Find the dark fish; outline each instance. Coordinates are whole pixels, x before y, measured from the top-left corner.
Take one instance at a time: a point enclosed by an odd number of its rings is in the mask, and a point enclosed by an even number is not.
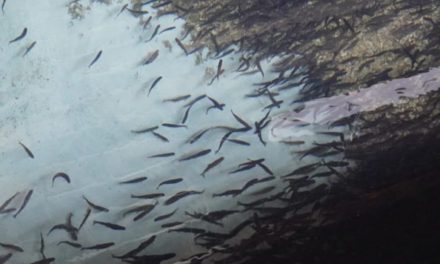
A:
[[[112,255],[113,258],[123,259],[135,256],[141,252],[143,250],[152,244],[155,240],[156,236],[154,235],[148,239],[140,243],[137,248],[134,249],[128,252],[121,256]]]
[[[191,228],[181,227],[183,228],[171,229],[167,231],[170,232],[183,232],[188,233],[201,234],[206,232],[206,230],[198,228]]]
[[[55,261],[55,258],[51,257],[52,258],[44,258],[41,260],[34,262],[30,263],[33,264],[49,264]]]
[[[264,78],[264,73],[261,66],[259,61],[256,61],[255,63],[258,69]]]
[[[157,34],[160,27],[160,25],[157,25],[152,35],[148,41],[151,41]]]
[[[270,175],[272,176],[274,175],[272,171],[265,165],[261,162],[259,163],[257,163],[257,165]]]
[[[148,96],[152,90],[162,78],[162,76],[161,76],[155,79],[150,87],[149,91],[148,92]]]
[[[155,222],[163,220],[168,218],[172,216],[178,209],[178,208],[176,209],[170,213],[159,216],[154,219]]]
[[[1,8],[3,13],[4,13],[4,9],[6,2],[6,0],[3,0]]]
[[[183,124],[177,124],[167,123],[163,123],[162,126],[172,128],[187,128],[187,126]]]
[[[250,146],[250,143],[242,140],[234,139],[227,139],[227,141],[237,144],[246,146]]]
[[[224,60],[220,59],[217,67],[217,72],[215,76],[214,76],[208,84],[209,85],[211,85],[214,81],[216,79],[218,80],[220,75],[224,72],[224,70],[220,68],[222,68],[223,61]]]
[[[211,41],[213,42],[215,50],[216,50],[216,54],[217,56],[220,52],[220,49],[217,41],[215,37],[212,33],[210,33]]]
[[[217,153],[218,153],[222,147],[224,143],[232,134],[233,133],[238,131],[235,130],[231,130],[226,133],[225,134],[221,139],[218,147],[216,151],[214,152]]]
[[[335,167],[344,167],[349,166],[350,163],[349,162],[341,161],[325,161],[324,164],[328,166]]]
[[[0,243],[0,246],[5,249],[10,250],[16,251],[19,252],[23,252],[24,250],[20,247],[12,244]]]
[[[81,244],[69,241],[61,241],[57,243],[57,247],[58,246],[62,244],[66,244],[71,246],[75,248],[81,248],[82,246]]]
[[[21,56],[24,57],[33,49],[37,42],[35,41],[31,43],[26,49],[23,55]]]
[[[281,177],[282,178],[298,175],[311,173],[311,172],[315,171],[317,167],[318,167],[320,163],[313,163],[311,164],[305,165],[294,170],[288,174]]]
[[[148,25],[152,18],[152,16],[149,16],[149,17],[145,22],[143,26],[143,29],[145,29]]]
[[[12,253],[9,253],[5,255],[0,255],[0,264],[4,264],[7,263],[8,260],[12,257]],[[3,4],[5,2],[4,0]]]
[[[10,203],[19,193],[20,192],[16,192],[16,193],[5,201],[0,207],[0,212],[4,211],[5,209]]]
[[[16,218],[19,213],[23,210],[29,201],[33,193],[33,192],[32,188],[26,195],[24,200],[21,206],[18,211],[14,214],[14,218]]]
[[[133,179],[120,182],[118,183],[121,184],[130,184],[142,182],[148,179],[148,177],[144,176],[136,178]]]
[[[33,159],[34,157],[33,153],[22,143],[20,141],[19,143],[23,148],[25,150],[29,157]]]
[[[154,127],[149,127],[144,129],[138,130],[131,130],[132,133],[138,133],[136,134],[151,132],[159,128],[158,126],[152,126]]]
[[[259,195],[264,194],[270,192],[276,188],[276,186],[269,186],[264,188],[251,193],[251,195]]]
[[[108,212],[109,212],[109,209],[106,208],[95,204],[91,202],[83,195],[82,198],[83,196],[83,198],[91,208],[97,211]]]
[[[166,195],[163,193],[152,193],[152,194],[136,195],[131,195],[131,198],[144,199],[152,199],[162,197]]]
[[[59,172],[55,174],[52,179],[52,188],[54,185],[54,181],[58,178],[63,178],[66,182],[70,184],[70,178],[66,173],[62,172]]]
[[[320,172],[312,175],[311,178],[320,177],[328,177],[334,174],[334,173],[330,171],[326,171],[324,172]]]
[[[0,211],[0,214],[6,214],[11,213],[17,210],[15,209],[17,208],[10,208],[6,209],[2,211]]]
[[[164,202],[164,205],[170,205],[185,197],[192,195],[202,194],[205,191],[182,191],[177,193],[168,199]]]
[[[161,225],[162,228],[167,228],[172,227],[183,224],[183,222],[172,222],[168,223]]]
[[[180,161],[184,161],[193,159],[201,157],[206,155],[210,153],[211,151],[211,149],[204,149],[206,150],[202,150],[195,153],[192,153],[184,155],[178,160]]]
[[[62,230],[66,231],[70,235],[75,238],[76,236],[77,231],[78,233],[78,229],[70,225],[66,224],[58,224],[54,226],[48,231],[47,236],[51,234],[54,230]],[[77,239],[73,239],[75,240]]]
[[[148,56],[143,64],[144,65],[150,64],[151,63],[155,61],[159,54],[159,50],[157,50],[155,51]]]
[[[173,98],[165,99],[161,102],[176,102],[180,101],[185,100],[191,97],[191,95],[187,94],[189,95],[184,95],[175,97]]]
[[[183,106],[188,108],[186,110],[186,112],[185,110],[184,116],[181,123],[184,124],[186,121],[188,117],[189,113],[190,110],[195,103],[205,98],[207,96],[205,95],[201,95],[197,97],[190,102]]]
[[[257,178],[253,179],[252,179],[247,182],[242,188],[241,191],[243,191],[256,184],[259,183],[259,179]]]
[[[242,193],[243,190],[241,189],[235,189],[231,190],[228,190],[221,193],[217,193],[213,194],[213,197],[230,196],[228,195],[236,196]]]
[[[127,229],[123,226],[107,222],[105,222],[94,220],[93,223],[93,225],[98,224],[109,228],[115,230],[123,230]]]
[[[10,41],[9,42],[10,45],[12,43],[18,41],[22,39],[26,36],[27,32],[27,28],[25,27],[19,36],[14,39]],[[5,2],[4,0],[3,4],[3,6]]]
[[[222,111],[223,111],[223,109],[225,105],[224,103],[220,103],[211,97],[207,96],[207,97],[213,104],[213,106],[208,107],[206,111],[206,113],[208,113],[210,109],[216,108]]]
[[[156,189],[158,189],[160,186],[170,184],[175,184],[183,181],[183,179],[181,178],[176,178],[168,180],[162,182],[158,185]]]
[[[235,119],[245,127],[245,128],[250,129],[251,127],[250,125],[237,115],[231,110],[231,112]]]
[[[163,2],[162,2],[152,6],[153,8],[157,9],[164,6],[171,4],[172,4],[172,1],[165,1]]]
[[[142,15],[150,13],[146,10],[136,10],[128,8],[126,8],[126,10],[135,15]]]
[[[177,28],[174,26],[171,27],[169,27],[164,29],[159,32],[160,35],[161,33],[175,29]]]
[[[168,153],[163,153],[154,155],[148,156],[148,158],[152,158],[167,157],[173,156],[176,154],[173,152],[166,152]]]
[[[98,250],[108,248],[116,244],[112,242],[108,242],[110,243],[104,243],[91,246],[87,247],[82,247],[81,250]]]
[[[45,248],[45,244],[42,233],[40,233],[40,254],[41,254],[43,259],[46,259],[45,253],[44,252]]]
[[[221,157],[217,159],[208,164],[206,168],[205,168],[201,174],[203,176],[205,176],[206,173],[213,168],[219,165],[224,159],[224,157]]]
[[[164,136],[156,132],[152,132],[152,134],[160,139],[165,142],[169,142],[168,138],[167,138]]]
[[[229,173],[229,174],[233,174],[244,171],[249,170],[255,167],[258,164],[251,164],[244,166],[240,167],[237,169],[230,172]]]
[[[128,4],[127,4],[123,5],[123,6],[117,16],[119,16],[128,6]]]
[[[138,206],[135,207],[124,212],[124,217],[129,214],[134,213],[140,212],[139,214],[134,217],[133,221],[136,221],[140,219],[153,210],[157,204],[157,202],[154,204],[149,204]]]
[[[282,140],[279,142],[287,145],[301,145],[305,144],[305,141],[299,141],[301,140],[295,141]]]
[[[89,216],[90,216],[91,210],[90,208],[87,208],[86,213],[84,216],[84,217],[78,229],[79,231],[85,223]]]
[[[102,51],[101,49],[92,61],[88,66],[90,68],[95,62],[96,64],[96,62],[100,57],[102,53]]]
[[[188,51],[187,50],[181,41],[177,38],[175,38],[175,40],[179,47],[184,51],[185,55],[188,55]]]

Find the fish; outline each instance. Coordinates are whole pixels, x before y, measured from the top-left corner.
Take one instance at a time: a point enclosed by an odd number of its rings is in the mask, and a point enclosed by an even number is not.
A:
[[[165,153],[157,154],[149,156],[147,157],[149,158],[153,158],[168,157],[173,156],[176,154],[173,152],[169,152]]]
[[[276,188],[276,186],[269,186],[264,188],[251,193],[250,195],[254,195],[253,196],[264,194],[270,192]]]
[[[92,246],[86,247],[82,247],[81,250],[96,250],[105,249],[110,247],[116,244],[112,242],[108,242],[108,243],[97,244]]]
[[[6,209],[2,211],[0,211],[0,214],[6,214],[16,211],[16,208],[10,208]]]
[[[157,202],[154,204],[148,204],[137,206],[126,211],[123,215],[124,217],[129,214],[134,213],[141,212],[141,213],[134,217],[133,221],[137,221],[138,220],[153,210],[157,204]]]
[[[16,42],[22,39],[26,36],[28,29],[25,27],[22,31],[20,35],[17,37],[9,41],[9,44]],[[5,2],[4,0],[3,5]]]
[[[126,10],[135,15],[142,15],[150,13],[146,10],[136,10],[128,8],[126,8]]]
[[[128,6],[128,4],[124,4],[123,6],[117,15],[117,18]]]
[[[334,173],[330,171],[326,171],[324,172],[320,172],[312,175],[311,178],[320,177],[328,177],[334,174]]]
[[[167,228],[172,227],[183,224],[183,222],[172,222],[168,223],[161,225],[162,228]]]
[[[136,133],[137,134],[151,132],[158,129],[160,127],[158,126],[152,126],[154,127],[149,127],[144,129],[136,130],[131,130],[132,133]]]
[[[285,140],[281,140],[280,143],[288,145],[301,145],[305,144],[305,141],[299,140],[295,141]]]
[[[87,208],[86,213],[84,216],[84,217],[78,229],[79,231],[85,223],[89,216],[90,216],[91,210],[90,208]]]
[[[93,64],[97,62],[97,61],[100,57],[102,55],[102,51],[101,49],[92,61],[88,66],[90,68]]]
[[[78,229],[70,225],[66,224],[59,224],[55,225],[48,231],[47,236],[51,234],[54,230],[63,230],[67,232],[76,242],[77,238],[77,235]]]
[[[11,244],[1,243],[0,242],[0,247],[5,248],[3,249],[11,250],[19,252],[23,252],[24,250],[19,246]]]
[[[155,222],[160,221],[166,219],[170,217],[175,214],[178,209],[177,207],[175,210],[170,213],[159,216],[154,219]]]
[[[257,67],[257,68],[262,75],[262,77],[264,77],[264,73],[262,69],[261,65],[259,61],[256,61],[255,64]]]
[[[127,229],[123,226],[107,222],[105,222],[94,220],[93,223],[93,225],[98,224],[109,228],[115,230],[123,230]]]
[[[186,112],[185,110],[184,116],[181,123],[184,124],[186,121],[189,115],[189,112],[193,105],[197,102],[205,98],[207,96],[205,95],[201,95],[197,97],[190,102],[183,106],[188,108],[186,110]]]
[[[29,148],[24,145],[23,143],[19,142],[19,143],[25,151],[30,158],[34,159],[34,155],[33,154],[29,149]]]
[[[128,252],[121,256],[112,255],[113,258],[124,259],[133,256],[135,256],[149,246],[155,241],[156,237],[156,235],[154,235],[142,242],[134,249]]]
[[[148,179],[148,177],[144,176],[140,176],[142,177],[135,178],[133,179],[120,182],[118,183],[121,184],[128,184],[139,183],[144,181]]]
[[[185,100],[191,97],[191,96],[189,93],[188,95],[184,95],[175,97],[162,100],[162,102],[176,102]]]
[[[258,165],[256,166],[259,166],[261,168],[267,173],[272,176],[274,175],[272,171],[265,165],[261,162],[260,162],[256,164]]]
[[[26,195],[24,200],[21,206],[17,212],[12,216],[15,218],[16,218],[19,213],[23,210],[29,201],[33,193],[33,189],[31,189]]]
[[[208,113],[210,109],[216,108],[220,110],[221,111],[223,111],[223,109],[225,105],[224,103],[220,103],[211,97],[207,96],[207,97],[213,104],[213,106],[208,107],[206,111],[206,115]]]
[[[54,185],[54,181],[58,178],[63,178],[66,182],[70,184],[71,181],[69,176],[65,173],[63,172],[59,172],[55,174],[52,178],[52,188]]]
[[[216,79],[218,80],[220,75],[224,72],[224,70],[220,68],[222,68],[223,61],[224,60],[220,59],[217,67],[217,72],[215,76],[214,76],[208,84],[209,85],[211,85],[214,81]]]
[[[148,95],[150,94],[152,90],[162,78],[162,76],[161,76],[157,78],[153,81],[153,82],[149,89],[148,94]]]
[[[145,60],[143,64],[144,65],[150,64],[151,63],[155,61],[153,60],[156,60],[159,55],[159,50],[155,50],[154,52],[150,53],[146,59]]]
[[[143,26],[143,29],[145,29],[148,25],[152,18],[152,16],[149,16],[149,17],[145,22]]]
[[[210,33],[211,41],[213,42],[215,50],[216,50],[216,56],[220,53],[220,49],[217,41],[215,37],[212,33]]]
[[[95,204],[91,202],[83,195],[82,198],[83,196],[83,198],[91,208],[92,209],[97,210],[95,211],[109,212],[109,209],[106,208]]]
[[[157,34],[160,27],[160,25],[157,25],[152,35],[148,41],[147,42],[152,40]]]
[[[164,33],[164,32],[176,29],[176,27],[174,26],[170,27],[164,29],[159,32],[159,34]]]
[[[187,126],[183,124],[178,124],[166,123],[162,123],[162,126],[172,128],[187,128]]]
[[[33,41],[26,49],[22,56],[23,57],[24,57],[33,49],[37,42],[35,41]]]
[[[5,255],[0,255],[0,264],[8,263],[6,262],[12,257],[12,253],[9,253]]]
[[[202,194],[205,191],[180,191],[168,199],[164,202],[164,205],[170,205],[185,197],[192,195]]]
[[[250,143],[249,142],[237,139],[227,139],[227,141],[237,144],[246,146],[250,146]]]
[[[39,249],[41,256],[42,254],[43,259],[46,259],[45,252],[44,254],[45,246],[44,239],[42,234],[40,231],[40,251]]]
[[[231,112],[234,117],[238,122],[244,126],[244,128],[251,129],[251,126],[241,118],[237,115],[231,110]]]
[[[237,169],[230,172],[229,173],[229,174],[233,174],[244,171],[249,170],[255,167],[258,164],[251,164],[244,166],[237,168]]]
[[[49,264],[55,261],[56,259],[52,257],[50,258],[44,258],[41,260],[36,261],[31,263],[32,264]]]
[[[214,152],[217,153],[221,150],[221,149],[224,143],[232,134],[233,133],[238,131],[236,130],[231,130],[226,133],[225,134],[221,139],[218,147],[216,151]]]
[[[153,8],[158,9],[158,8],[174,3],[171,1],[165,1],[161,3],[159,3],[157,4],[152,6]]]
[[[3,0],[1,8],[2,10],[3,15],[4,13],[4,9],[6,2],[6,0]]]
[[[212,169],[220,164],[224,159],[224,157],[221,157],[217,159],[208,164],[201,174],[201,176],[203,176],[204,177],[206,173]]]
[[[294,170],[288,174],[280,177],[283,178],[284,178],[297,175],[307,174],[312,172],[316,170],[316,168],[321,164],[319,163],[314,163],[306,165],[305,165]]]
[[[165,142],[169,142],[169,139],[162,135],[156,132],[152,132],[153,135]]]
[[[156,188],[157,189],[159,189],[160,186],[167,184],[173,184],[178,183],[184,180],[181,178],[175,178],[173,179],[164,181],[160,183],[159,184]]]
[[[246,183],[241,189],[241,191],[244,191],[250,187],[258,183],[259,183],[260,180],[257,178],[253,178],[255,179],[252,179],[247,182]]]
[[[335,167],[344,167],[349,166],[350,163],[345,161],[325,161],[322,163],[328,166]]]
[[[185,55],[188,55],[188,51],[187,50],[181,41],[177,38],[175,38],[175,40],[179,47],[184,51]]]
[[[199,151],[198,151],[195,153],[191,153],[183,155],[180,159],[179,157],[179,161],[185,161],[198,158],[206,155],[210,153],[211,151],[211,149],[207,149]]]
[[[58,246],[62,244],[66,244],[71,246],[75,248],[81,248],[82,246],[81,244],[69,241],[61,241],[57,243],[57,247]]]
[[[231,190],[228,190],[221,193],[216,193],[212,195],[212,197],[216,197],[227,196],[231,195],[235,197],[236,196],[242,193],[243,190],[241,189],[235,189]]]
[[[0,212],[4,211],[5,209],[10,203],[20,192],[16,192],[16,193],[5,201],[0,207]]]
[[[206,231],[206,230],[199,228],[191,228],[181,227],[183,228],[171,229],[167,231],[170,232],[180,232],[191,233],[198,234],[205,233]]]
[[[137,195],[133,195],[132,193],[131,198],[142,199],[152,199],[162,197],[166,195],[163,193],[150,193],[152,194]]]

